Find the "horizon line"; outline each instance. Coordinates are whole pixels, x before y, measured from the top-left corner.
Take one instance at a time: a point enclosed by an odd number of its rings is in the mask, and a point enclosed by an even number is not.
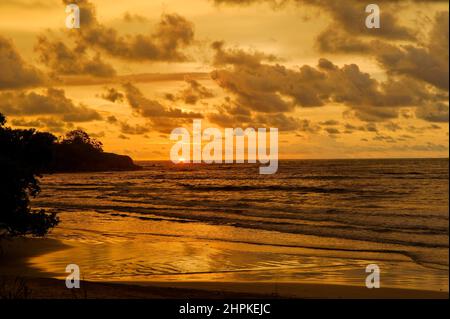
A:
[[[400,160],[404,160],[435,159],[445,159],[449,160],[449,157],[376,157],[368,158],[370,157],[352,158],[345,158],[290,158],[280,159],[277,161],[294,161],[327,160]],[[133,159],[133,161],[138,162],[173,162],[169,159]],[[218,164],[249,164],[247,159],[245,163],[213,163],[211,165]],[[206,164],[204,163],[194,163],[180,163],[181,165],[194,164]],[[254,163],[257,164],[259,163]]]

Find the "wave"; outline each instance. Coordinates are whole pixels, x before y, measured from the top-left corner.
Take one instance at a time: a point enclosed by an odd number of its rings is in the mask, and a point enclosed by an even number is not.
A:
[[[339,188],[321,187],[295,186],[273,185],[197,185],[182,183],[178,183],[178,185],[191,190],[218,191],[234,191],[238,192],[243,191],[253,191],[257,190],[262,191],[293,191],[307,193],[353,193],[356,191],[351,189]]]

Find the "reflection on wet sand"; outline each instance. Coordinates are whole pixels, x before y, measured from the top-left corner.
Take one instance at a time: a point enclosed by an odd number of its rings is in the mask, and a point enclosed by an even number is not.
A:
[[[351,251],[351,245],[358,245],[358,242],[347,242],[348,250],[325,250],[306,248],[308,240],[315,240],[306,236],[302,239],[295,235],[240,229],[227,226],[217,226],[198,223],[179,224],[160,222],[146,222],[145,227],[138,221],[102,217],[97,213],[61,213],[63,223],[52,235],[71,247],[66,249],[31,258],[31,264],[42,271],[57,274],[56,278],[65,278],[65,265],[74,263],[80,266],[83,279],[91,281],[112,282],[259,282],[338,284],[364,287],[366,278],[365,267],[371,263],[377,263],[382,270],[382,282],[384,287],[393,287],[440,291],[448,291],[446,269],[434,269],[416,264],[408,257],[399,253],[390,253],[374,251],[361,251],[361,247],[356,247],[355,251]],[[76,220],[80,221],[82,217],[95,222],[82,229],[76,228]],[[285,245],[277,245],[282,240]]]

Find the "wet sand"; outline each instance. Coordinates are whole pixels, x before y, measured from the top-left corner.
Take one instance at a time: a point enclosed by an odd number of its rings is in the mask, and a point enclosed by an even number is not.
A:
[[[81,283],[81,289],[67,289],[63,280],[51,278],[53,274],[44,273],[30,266],[29,262],[30,258],[53,251],[65,249],[66,245],[54,239],[22,239],[9,241],[1,240],[2,251],[0,258],[0,275],[2,286],[0,290],[4,295],[9,286],[16,291],[18,283],[24,282],[28,292],[25,298],[45,299],[49,298],[64,299],[157,299],[225,299],[268,298],[348,298],[356,299],[361,298],[430,298],[449,299],[449,292],[439,292],[391,288],[371,289],[353,286],[316,284],[260,282],[256,283],[242,282],[137,282],[120,283],[90,282],[85,281]],[[24,298],[20,294],[16,298]]]

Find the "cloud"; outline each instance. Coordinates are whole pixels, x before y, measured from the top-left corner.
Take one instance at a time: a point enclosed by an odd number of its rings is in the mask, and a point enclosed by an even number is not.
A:
[[[44,82],[44,78],[42,73],[24,61],[16,49],[11,41],[5,38],[0,35],[0,90],[7,89],[17,89],[38,86]]]
[[[171,133],[173,129],[179,127],[192,126],[192,119],[180,118],[176,118],[158,117],[160,118],[155,118],[151,119],[151,124],[153,129],[161,133],[167,134]]]
[[[438,12],[433,21],[433,26],[424,43],[417,41],[400,44],[396,42],[390,42],[385,39],[369,40],[355,36],[353,32],[342,30],[337,24],[331,27],[320,34],[317,39],[317,45],[320,51],[327,53],[351,53],[362,54],[373,56],[386,71],[390,75],[396,75],[410,77],[430,84],[441,90],[448,91],[449,87],[449,35],[448,31],[449,25],[449,21],[448,12]]]
[[[339,129],[332,127],[326,127],[325,130],[328,134],[332,135],[336,135],[340,134],[340,133]]]
[[[265,114],[257,114],[254,119],[250,122],[257,128],[278,128],[279,131],[300,131],[304,130],[304,126],[309,127],[309,121],[303,122],[291,116],[288,116],[282,113],[273,114],[269,115]]]
[[[12,116],[41,116],[52,115],[66,122],[87,122],[101,119],[100,113],[84,105],[75,105],[72,100],[68,99],[65,95],[64,91],[59,89],[49,88],[42,94],[31,92],[5,92],[0,94],[0,112]]]
[[[29,120],[22,118],[18,118],[11,121],[12,125],[20,127],[26,127],[37,128],[41,129],[55,133],[63,133],[73,128],[75,126],[71,123],[68,123],[61,120],[56,119],[52,118],[40,118],[33,120]]]
[[[130,138],[126,136],[127,135],[121,134],[119,135],[118,136],[119,139],[127,140]]]
[[[121,102],[123,101],[125,97],[123,93],[119,91],[115,88],[111,87],[112,88],[106,88],[106,92],[100,95],[100,97],[111,102],[115,103],[116,101]]]
[[[383,9],[383,27],[379,29],[367,29],[364,22],[368,14],[365,11],[367,4],[358,0],[335,1],[321,0],[247,0],[240,1],[238,0],[213,0],[218,4],[243,5],[248,5],[256,3],[267,3],[275,8],[279,8],[283,7],[287,4],[294,4],[300,6],[307,5],[321,10],[332,17],[334,26],[341,28],[345,31],[357,36],[365,36],[399,40],[410,40],[415,39],[415,35],[414,31],[407,27],[400,24],[398,17],[398,13],[402,8],[400,1],[395,1],[381,0],[377,2]]]
[[[189,112],[182,111],[181,109],[171,107],[167,107],[157,100],[151,99],[146,98],[138,88],[130,83],[126,83],[128,84],[124,84],[125,94],[127,100],[129,104],[135,112],[142,116],[146,118],[182,118],[187,119],[200,118],[203,116],[199,113]]]
[[[382,28],[376,29],[368,29],[364,22],[368,14],[364,11],[368,3],[364,3],[358,0],[349,0],[341,2],[322,0],[297,0],[298,3],[306,4],[310,4],[318,7],[330,14],[333,19],[334,23],[338,24],[338,27],[342,28],[348,33],[359,36],[376,37],[387,39],[404,40],[415,40],[415,34],[413,30],[400,24],[398,18],[401,7],[397,1],[379,1],[378,3],[382,10]]]
[[[235,65],[242,65],[250,67],[253,66],[258,66],[264,61],[270,62],[274,62],[279,59],[273,55],[269,55],[259,51],[255,51],[248,53],[243,50],[238,48],[224,49],[225,43],[222,41],[217,41],[212,43],[212,48],[214,49],[215,53],[213,61],[213,66],[221,66],[230,64]]]
[[[7,0],[9,1],[4,1],[0,2],[0,7],[11,7],[29,9],[44,9],[55,8],[58,4],[57,0]]]
[[[279,131],[286,132],[292,131],[316,133],[320,130],[320,126],[312,124],[310,120],[301,120],[289,115],[282,113],[264,113],[256,112],[236,104],[231,100],[227,100],[226,103],[216,107],[216,112],[207,114],[207,119],[212,123],[222,127],[239,127],[244,128],[248,127],[259,128],[266,128],[270,127],[279,129]]]
[[[364,21],[367,16],[365,9],[366,3],[356,0],[337,1],[319,0],[288,0],[277,2],[282,6],[288,3],[300,5],[308,5],[319,9],[331,16],[332,22],[317,36],[317,46],[320,51],[326,53],[333,53],[366,54],[374,57],[389,74],[406,76],[423,81],[448,92],[449,84],[449,50],[448,46],[449,40],[449,18],[448,11],[439,12],[434,19],[432,28],[425,42],[417,36],[423,32],[417,25],[405,26],[400,24],[399,18],[403,9],[408,7],[400,1],[390,1],[384,0],[377,2],[382,11],[382,27],[378,29],[370,29],[366,28]],[[278,1],[266,0],[248,0],[244,1],[230,0],[214,0],[219,4],[246,5],[265,2],[273,4]],[[416,5],[422,5],[426,2],[419,0],[405,2]],[[436,3],[445,1],[434,0],[436,1],[428,1]]]
[[[125,12],[123,16],[123,20],[128,23],[137,22],[141,23],[145,23],[149,21],[147,18],[141,15],[137,14],[133,14],[129,12]]]
[[[120,123],[121,132],[124,134],[135,135],[142,135],[150,132],[150,130],[149,126],[145,125],[129,125],[129,124],[125,122],[121,122],[123,123]]]
[[[368,122],[373,122],[389,120],[397,118],[402,108],[414,107],[418,110],[423,107],[425,109],[418,112],[421,118],[431,121],[437,118],[446,118],[444,113],[446,95],[440,95],[417,80],[409,78],[398,79],[390,77],[382,83],[361,70],[357,64],[350,64],[340,67],[325,59],[320,59],[316,68],[306,64],[296,69],[290,69],[282,65],[263,63],[263,59],[259,53],[244,53],[238,49],[226,50],[223,45],[218,46],[212,45],[218,56],[227,56],[227,59],[221,59],[222,68],[212,72],[211,77],[223,89],[234,96],[235,104],[254,112],[269,113],[284,113],[291,112],[297,107],[320,107],[329,104],[337,103],[349,107],[350,113],[358,118]],[[440,109],[432,108],[426,105],[441,105]],[[249,56],[244,59],[237,58],[243,54]]]
[[[448,104],[440,103],[435,103],[437,104],[427,105],[418,109],[416,113],[417,117],[418,117],[427,121],[431,122],[444,123],[448,123],[449,121],[449,106]]]
[[[395,132],[402,129],[402,127],[398,124],[393,122],[389,122],[384,125],[384,128],[388,130],[388,131]]]
[[[196,105],[200,101],[212,98],[216,96],[213,91],[204,86],[198,81],[191,78],[187,77],[183,80],[189,85],[184,89],[176,93],[169,93],[165,94],[165,99],[171,102],[176,102],[180,101],[186,104],[191,105]]]
[[[99,53],[97,53],[92,57],[89,56],[85,47],[81,45],[70,48],[63,42],[59,40],[51,40],[46,36],[39,36],[34,50],[39,53],[39,61],[51,69],[55,75],[91,75],[99,77],[110,77],[115,75],[116,73],[112,66],[103,61]]]
[[[418,151],[431,152],[441,152],[448,151],[449,148],[448,145],[436,144],[437,143],[427,142],[429,143],[417,145],[407,146],[402,147],[403,149],[410,150]]]
[[[320,125],[329,126],[335,126],[340,124],[340,122],[336,120],[326,120],[328,121],[324,121],[319,123]]]
[[[149,126],[158,131],[164,133],[170,133],[175,128],[191,123],[193,119],[198,119],[203,118],[203,114],[199,113],[181,110],[181,109],[164,105],[159,100],[146,98],[137,87],[130,83],[127,83],[123,85],[125,92],[125,97],[128,103],[135,113],[140,116],[149,120]],[[127,125],[128,124],[121,123],[121,127],[122,131],[128,131],[128,134],[143,134],[148,132],[147,126],[136,126],[132,127]]]
[[[374,43],[376,58],[389,73],[409,76],[426,82],[440,89],[448,91],[449,87],[449,49],[448,45],[449,41],[449,19],[448,12],[441,12],[436,15],[433,28],[430,33],[428,40],[425,46],[409,45],[395,45],[378,42]]]
[[[368,53],[373,49],[367,41],[362,40],[357,37],[351,36],[344,31],[337,25],[332,25],[318,35],[316,45],[319,51],[327,53]]]
[[[97,20],[96,11],[94,5],[86,0],[74,1],[80,6],[80,14],[83,18],[81,24],[81,28],[76,31],[76,39],[78,43],[91,49],[99,50],[117,58],[130,61],[154,61],[179,62],[188,60],[185,50],[188,46],[192,45],[194,41],[194,28],[193,24],[180,15],[174,14],[164,14],[159,22],[152,32],[147,34],[125,35],[120,35],[116,29],[103,25]],[[73,0],[62,0],[66,4],[73,3]]]
[[[115,124],[118,123],[118,119],[113,115],[109,116],[106,119],[107,123],[111,124]]]
[[[387,135],[378,135],[372,138],[375,142],[376,141],[391,143],[397,143],[397,140],[391,136]]]
[[[204,86],[196,80],[192,79],[186,79],[187,85],[189,86],[178,94],[178,100],[183,100],[186,104],[195,105],[199,101],[205,99],[213,98],[215,96],[213,92]]]

